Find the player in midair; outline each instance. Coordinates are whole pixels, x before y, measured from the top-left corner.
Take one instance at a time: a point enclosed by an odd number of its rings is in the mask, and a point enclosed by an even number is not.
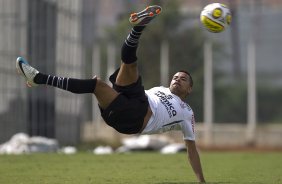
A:
[[[79,79],[47,75],[40,72],[28,64],[22,57],[18,57],[16,64],[18,70],[25,78],[29,86],[46,85],[55,87],[78,94],[89,93],[93,93],[97,99],[99,107],[101,111],[101,115],[106,123],[121,133],[126,134],[153,134],[160,133],[172,130],[181,130],[183,133],[183,138],[187,147],[188,159],[194,171],[199,182],[205,182],[203,174],[199,155],[196,147],[194,126],[195,126],[194,114],[189,105],[184,102],[187,96],[192,92],[193,82],[191,75],[187,71],[181,70],[174,75],[168,88],[164,87],[155,87],[148,90],[144,90],[141,77],[138,70],[136,53],[139,43],[139,39],[145,28],[155,17],[161,13],[162,9],[160,6],[154,5],[148,7],[141,12],[131,14],[129,20],[134,26],[122,45],[121,54],[121,65],[109,78],[113,86],[111,87],[95,75],[92,79]]]

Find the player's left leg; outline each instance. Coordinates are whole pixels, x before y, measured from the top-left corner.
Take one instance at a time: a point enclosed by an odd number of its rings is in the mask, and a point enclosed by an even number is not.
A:
[[[47,85],[51,86],[74,93],[78,94],[89,93],[94,93],[96,97],[101,108],[105,108],[109,106],[118,95],[119,93],[108,85],[103,81],[95,76],[94,78],[90,79],[79,79],[64,77],[53,76],[44,74],[40,72],[36,69],[29,65],[27,61],[26,61],[21,57],[17,58],[16,66],[18,71],[26,80],[29,87],[41,85]]]
[[[29,65],[29,64],[26,60],[21,57],[18,57],[16,63],[16,67],[18,71],[18,73],[22,75],[26,80],[29,87],[31,87],[39,85],[47,85],[59,88],[74,93],[93,93],[96,86],[97,80],[97,78],[89,79],[77,79],[65,77],[61,77],[43,74],[33,67]]]

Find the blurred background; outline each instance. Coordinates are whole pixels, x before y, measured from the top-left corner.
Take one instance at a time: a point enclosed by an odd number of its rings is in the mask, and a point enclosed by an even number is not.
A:
[[[106,126],[100,116],[96,101],[93,95],[77,95],[57,89],[43,86],[31,89],[26,86],[24,80],[16,74],[15,60],[19,56],[23,56],[36,68],[41,72],[60,76],[78,78],[92,78],[95,74],[108,81],[109,76],[118,66],[120,62],[120,48],[131,28],[128,20],[130,13],[142,10],[146,5],[157,4],[163,6],[163,13],[147,27],[140,41],[138,53],[139,65],[144,84],[146,89],[160,85],[168,86],[171,78],[177,70],[187,70],[192,74],[194,81],[193,93],[188,97],[187,101],[193,109],[195,114],[198,144],[203,147],[244,147],[249,146],[265,148],[282,148],[282,64],[281,60],[282,30],[282,0],[247,0],[217,1],[224,3],[231,8],[233,17],[231,26],[223,33],[214,34],[208,32],[201,26],[199,16],[204,6],[215,1],[200,0],[66,0],[0,0],[0,143],[5,142],[18,132],[24,132],[31,136],[41,136],[57,139],[61,145],[74,145],[101,140],[117,142],[122,136]],[[170,133],[166,134],[177,141],[183,140],[181,134]]]

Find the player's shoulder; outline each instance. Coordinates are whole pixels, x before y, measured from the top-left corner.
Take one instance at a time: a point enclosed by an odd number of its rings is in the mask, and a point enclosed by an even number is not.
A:
[[[186,102],[185,103],[185,104],[188,110],[192,112],[193,114],[193,111],[190,105]]]
[[[158,91],[156,90],[160,91],[164,91],[169,90],[169,88],[162,86],[155,86],[157,87],[153,87],[146,91],[152,90],[150,91]]]

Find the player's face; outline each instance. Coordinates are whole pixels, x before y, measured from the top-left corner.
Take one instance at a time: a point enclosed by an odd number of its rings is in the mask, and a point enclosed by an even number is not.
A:
[[[173,77],[170,84],[170,87],[169,87],[172,93],[178,96],[182,99],[185,99],[189,94],[192,90],[192,88],[190,84],[190,79],[188,75],[186,73],[182,72],[177,72]]]

